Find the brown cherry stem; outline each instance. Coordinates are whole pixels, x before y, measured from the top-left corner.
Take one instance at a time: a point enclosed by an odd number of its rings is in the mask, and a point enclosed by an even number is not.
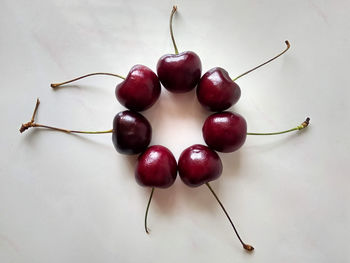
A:
[[[244,243],[238,233],[238,232],[235,227],[228,213],[224,207],[220,200],[214,191],[209,184],[210,183],[206,183],[206,185],[209,189],[221,207],[223,211],[228,219],[235,233],[243,247],[245,249],[248,251],[250,251],[254,250],[254,247],[248,244]]]
[[[290,47],[290,44],[288,40],[285,41],[286,46],[287,46],[285,50],[274,57],[263,63],[249,70],[233,79],[233,81],[235,81],[245,75],[265,65],[276,59],[282,55],[286,52],[287,52]]]
[[[175,40],[173,32],[172,23],[173,17],[175,13],[177,10],[177,6],[173,6],[172,13],[171,11],[169,26],[170,24],[170,31],[171,37],[175,52],[175,54],[179,54],[177,46],[175,42]]]
[[[97,75],[105,75],[117,77],[123,79],[125,79],[126,78],[122,76],[117,74],[107,73],[100,72],[96,73],[92,73],[75,78],[74,79],[59,83],[53,83],[50,85],[53,89],[54,88],[70,83],[87,77]]]
[[[151,192],[149,199],[146,210],[145,214],[144,223],[145,230],[147,234],[149,234],[149,230],[147,226],[147,223],[148,213],[150,205],[153,195],[155,189],[153,186]]]
[[[295,127],[291,129],[278,132],[262,133],[257,133],[247,132],[247,135],[275,135],[282,134],[294,131],[298,131],[303,129],[307,127],[309,124],[310,120],[309,116],[305,121],[296,127]]]
[[[96,134],[111,133],[113,132],[113,128],[112,130],[100,131],[84,131],[70,130],[59,128],[41,124],[35,123],[35,118],[40,102],[38,98],[37,99],[34,111],[31,119],[29,122],[22,124],[19,131],[22,133],[28,129],[30,128],[37,127],[45,128],[50,129],[57,131],[68,133],[72,133],[91,134]]]

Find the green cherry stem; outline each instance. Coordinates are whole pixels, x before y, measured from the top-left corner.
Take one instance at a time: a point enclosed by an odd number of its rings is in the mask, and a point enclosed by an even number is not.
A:
[[[144,223],[145,230],[147,234],[149,234],[149,230],[147,226],[147,223],[148,213],[151,201],[153,196],[154,190],[155,188],[153,187],[151,191],[151,192],[147,206],[145,214]]]
[[[297,131],[301,130],[305,128],[309,125],[310,120],[309,116],[305,121],[298,126],[294,128],[291,129],[278,132],[264,133],[256,133],[248,132],[247,135],[275,135],[282,134],[294,131]]]
[[[105,75],[117,77],[123,79],[125,79],[125,77],[121,76],[121,75],[109,73],[98,72],[96,73],[92,73],[75,78],[74,79],[59,83],[52,83],[50,86],[53,88],[59,87],[66,84],[82,79],[88,77],[96,75]]]
[[[288,40],[285,41],[286,46],[287,46],[285,50],[274,57],[263,63],[249,70],[233,79],[233,81],[235,81],[245,75],[265,65],[271,62],[276,59],[282,55],[286,52],[287,52],[290,47],[290,44]]]
[[[171,11],[169,26],[170,24],[170,31],[171,37],[175,52],[176,55],[179,54],[177,46],[175,40],[173,32],[172,24],[173,18],[174,15],[177,10],[177,6],[173,6],[172,13]]]
[[[221,207],[223,211],[228,219],[235,233],[243,247],[245,249],[248,251],[250,251],[254,250],[254,247],[248,244],[244,243],[238,233],[238,232],[235,227],[228,213],[224,207],[220,200],[212,188],[209,184],[210,183],[206,183],[206,185],[209,189]]]
[[[101,131],[84,131],[70,130],[54,127],[35,123],[35,117],[40,103],[39,99],[37,99],[34,111],[31,119],[29,122],[22,124],[19,131],[22,133],[28,129],[31,128],[38,127],[45,128],[57,131],[68,133],[72,133],[89,134],[98,134],[111,133],[113,132],[112,128],[111,130]]]

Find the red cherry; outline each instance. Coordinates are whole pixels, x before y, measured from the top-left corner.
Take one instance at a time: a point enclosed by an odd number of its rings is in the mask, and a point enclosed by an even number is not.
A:
[[[166,89],[170,91],[170,92],[179,93],[187,92],[195,88],[199,81],[201,74],[201,63],[200,59],[197,54],[191,51],[187,51],[179,54],[170,54],[162,56],[159,60],[157,66],[157,73],[160,81]]]
[[[202,76],[198,85],[197,90],[197,97],[200,103],[206,108],[211,111],[222,111],[228,109],[238,101],[241,95],[241,91],[239,86],[235,82],[234,83],[225,69],[219,67],[211,69]]]
[[[239,86],[235,82],[236,80],[265,65],[269,63],[277,58],[286,52],[290,47],[289,41],[285,41],[286,46],[285,50],[274,57],[259,65],[247,71],[233,79],[231,79],[227,71],[221,68],[217,67],[210,70],[203,75],[198,85],[197,92],[197,96],[200,103],[206,108],[212,111],[222,111],[227,109],[233,105],[239,100],[241,93]]]
[[[141,111],[145,110],[149,108],[156,102],[160,95],[161,87],[157,76],[152,70],[145,66],[141,65],[136,65],[132,67],[124,81],[117,85],[115,90],[116,96],[119,102],[127,108],[131,110],[137,111]]]
[[[244,143],[246,139],[247,131],[247,125],[245,119],[240,115],[236,113],[228,112],[222,112],[213,114],[208,117],[205,122],[202,129],[203,136],[206,143],[209,147],[217,151],[226,153],[235,151],[241,147]]]
[[[197,85],[201,76],[201,70],[202,68],[200,59],[198,55],[192,51],[188,51],[179,53],[175,40],[173,33],[172,24],[173,16],[177,10],[177,6],[173,6],[170,18],[170,30],[171,38],[173,43],[175,54],[169,54],[162,56],[159,60],[157,64],[157,73],[160,81],[166,89],[170,91],[170,92],[179,93],[187,92],[195,88]]]
[[[113,121],[113,131],[112,138],[115,149],[120,153],[129,155],[136,154],[143,152],[148,146],[151,140],[152,130],[151,125],[145,117],[139,113],[127,110],[119,113],[116,115]]]
[[[217,153],[206,146],[197,144],[190,147],[184,150],[181,155],[178,162],[179,175],[184,183],[191,187],[195,187],[204,184],[207,186],[219,204],[224,212],[232,227],[242,245],[245,250],[251,251],[254,249],[251,245],[244,243],[239,235],[237,230],[234,225],[234,224],[224,206],[210,185],[209,182],[216,179],[221,175],[222,171],[222,163]]]
[[[165,188],[170,187],[174,182],[176,178],[177,172],[177,163],[175,158],[169,149],[163,146],[159,145],[150,146],[150,147],[138,157],[138,160],[135,173],[136,181],[142,186]]]
[[[183,182],[187,185],[191,187],[196,187],[214,180],[218,178],[221,175],[223,168],[221,160],[217,153],[206,146],[198,144],[196,144],[184,150],[180,156],[178,163],[179,174]]]

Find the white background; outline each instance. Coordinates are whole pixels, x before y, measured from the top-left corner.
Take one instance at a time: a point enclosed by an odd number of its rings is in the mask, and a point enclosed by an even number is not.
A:
[[[1,125],[0,172],[0,263],[123,262],[350,262],[349,155],[350,140],[349,131],[349,66],[350,36],[349,1],[156,1],[126,1],[114,0],[92,1],[21,1],[2,0],[0,12],[0,62],[1,70],[0,121]],[[193,50],[201,57],[204,72],[217,65],[228,70],[232,78],[283,50],[286,38],[291,42],[292,48],[277,61],[239,80],[242,91],[241,100],[231,109],[245,115],[250,132],[274,131],[291,128],[311,116],[311,126],[303,132],[272,137],[248,137],[245,146],[234,154],[221,154],[224,166],[223,176],[212,184],[236,223],[242,238],[257,248],[251,255],[242,249],[222,212],[206,187],[188,188],[179,180],[168,190],[156,190],[149,214],[150,235],[144,234],[143,217],[150,190],[137,185],[133,177],[136,157],[124,157],[114,150],[110,135],[76,136],[44,130],[30,130],[23,134],[18,132],[21,123],[29,121],[37,96],[41,99],[37,122],[71,129],[94,130],[111,129],[113,116],[124,108],[115,100],[114,87],[121,81],[112,77],[94,77],[78,82],[74,86],[53,91],[48,84],[92,72],[103,71],[126,75],[132,66],[141,63],[155,70],[159,56],[173,51],[169,34],[168,19],[173,4],[178,4],[178,12],[174,21],[174,31],[180,51]],[[160,100],[151,110],[145,112],[153,127],[152,144],[161,144],[171,149],[177,159],[183,149],[195,143],[202,143],[201,126],[208,113],[199,106],[194,93],[173,95],[163,90]]]

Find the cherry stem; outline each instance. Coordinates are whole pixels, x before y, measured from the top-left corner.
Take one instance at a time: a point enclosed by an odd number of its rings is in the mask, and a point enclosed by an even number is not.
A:
[[[31,119],[29,122],[22,124],[19,131],[22,133],[28,129],[30,128],[37,127],[45,128],[50,129],[57,131],[68,133],[74,133],[91,134],[95,134],[112,133],[113,131],[114,130],[98,131],[84,131],[70,130],[54,127],[35,123],[35,118],[40,102],[39,98],[37,98],[37,99],[34,111]]]
[[[264,133],[254,133],[248,132],[247,135],[275,135],[282,134],[294,131],[298,131],[303,129],[307,127],[309,124],[310,120],[309,116],[305,121],[298,126],[294,128],[287,130],[278,132]]]
[[[151,191],[151,192],[147,206],[145,214],[144,225],[146,233],[149,234],[149,230],[147,226],[147,221],[148,213],[150,205],[153,195],[155,188],[153,187]]]
[[[224,207],[220,200],[214,191],[209,184],[210,183],[206,183],[206,185],[209,189],[221,207],[223,211],[228,219],[231,225],[232,226],[235,233],[243,247],[245,249],[248,251],[250,251],[254,250],[254,247],[248,244],[245,244],[242,240],[238,233],[238,232],[235,227],[228,213]]]
[[[97,75],[105,75],[117,77],[123,79],[125,79],[126,78],[122,76],[117,74],[107,73],[97,72],[99,73],[92,73],[75,78],[74,79],[59,83],[53,83],[50,85],[53,89],[54,88],[70,83],[87,77]]]
[[[265,65],[271,62],[279,57],[285,53],[290,48],[290,44],[288,40],[286,40],[285,43],[287,46],[285,50],[279,54],[265,62],[255,67],[240,75],[233,79],[233,81],[235,81],[245,75]]]
[[[170,17],[170,23],[169,21],[170,27],[170,31],[171,37],[173,44],[176,56],[178,54],[179,54],[177,46],[175,42],[175,39],[173,34],[172,23],[173,17],[175,13],[177,10],[177,6],[173,6],[173,7]]]

